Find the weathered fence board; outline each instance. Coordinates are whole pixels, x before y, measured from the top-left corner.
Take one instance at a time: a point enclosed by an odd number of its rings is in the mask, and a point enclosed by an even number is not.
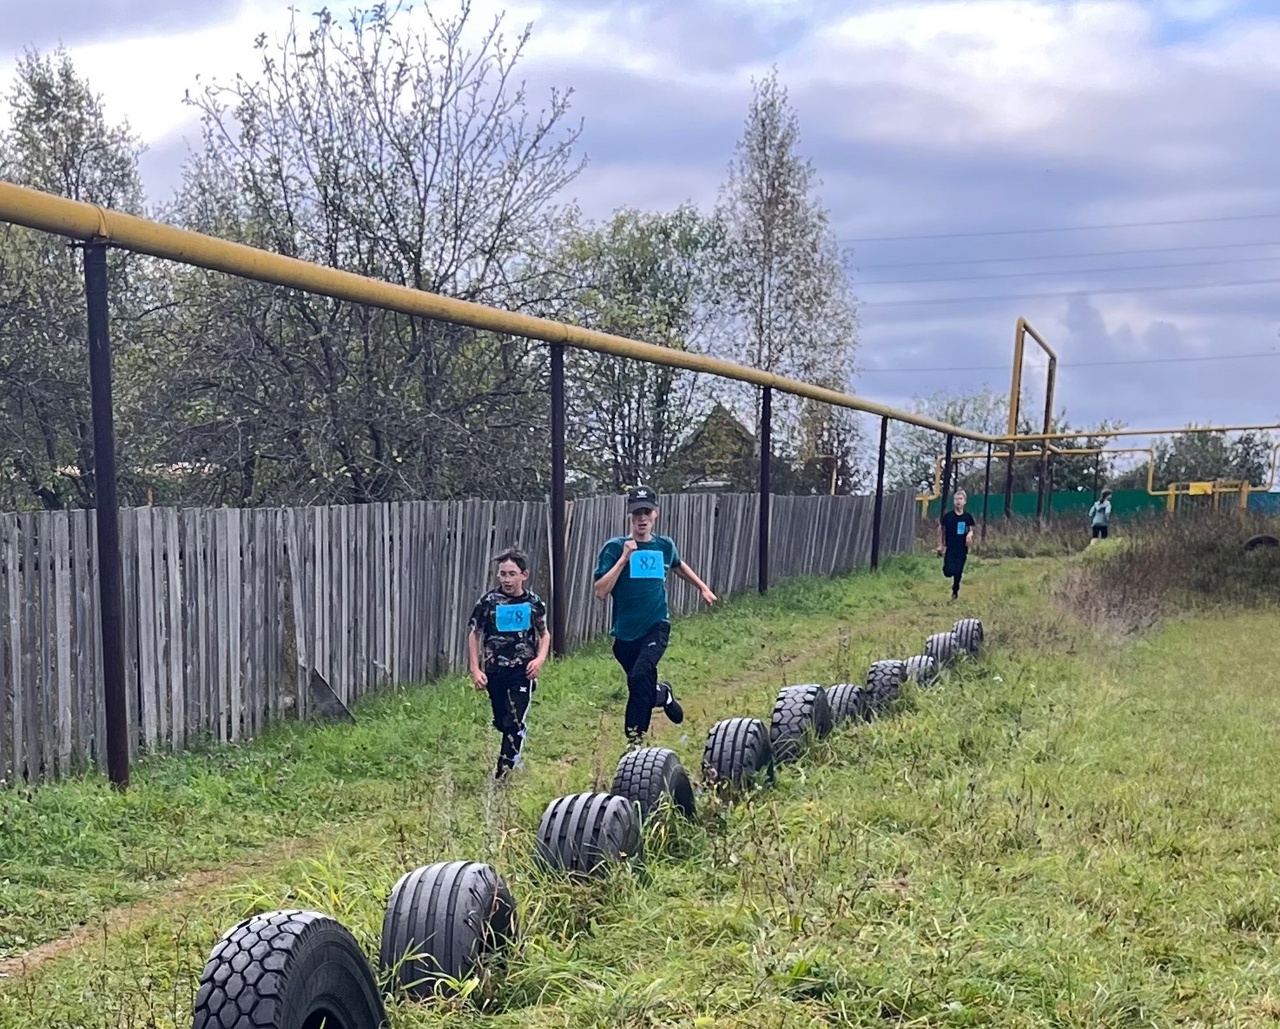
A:
[[[180,750],[201,737],[233,742],[256,735],[277,718],[308,715],[307,682],[314,667],[347,705],[390,685],[419,682],[465,666],[467,620],[474,600],[493,582],[492,555],[510,545],[526,550],[531,560],[531,588],[549,599],[549,508],[544,502],[467,501],[275,510],[130,509],[121,512],[127,718],[131,753]],[[0,516],[0,783],[56,779],[106,761],[95,514],[81,511]],[[770,579],[844,573],[869,562],[872,510],[870,497],[777,497],[771,499]],[[757,588],[758,496],[693,494],[665,498],[658,530],[676,539],[682,557],[721,597]],[[566,516],[567,646],[571,649],[607,632],[609,607],[592,596],[592,574],[602,542],[627,530],[622,497],[595,497],[571,502]],[[885,498],[882,544],[885,555],[911,549],[915,514],[912,498],[905,494]],[[676,577],[670,593],[674,613],[690,613],[703,605],[695,590]]]

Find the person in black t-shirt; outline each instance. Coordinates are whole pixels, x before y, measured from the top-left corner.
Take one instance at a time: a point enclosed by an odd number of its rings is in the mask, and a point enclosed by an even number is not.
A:
[[[546,604],[534,593],[527,590],[528,560],[523,552],[511,548],[496,557],[499,587],[484,595],[476,604],[469,622],[468,652],[471,675],[476,691],[487,690],[493,713],[493,726],[503,735],[494,778],[499,780],[513,767],[522,767],[520,755],[526,734],[526,716],[532,692],[536,689],[538,675],[548,656],[551,642],[546,623]]]
[[[953,499],[954,510],[943,513],[939,523],[937,554],[944,557],[943,566],[943,576],[952,579],[952,600],[957,599],[969,548],[973,539],[973,530],[976,522],[973,516],[965,511],[967,496],[965,490],[956,490]]]

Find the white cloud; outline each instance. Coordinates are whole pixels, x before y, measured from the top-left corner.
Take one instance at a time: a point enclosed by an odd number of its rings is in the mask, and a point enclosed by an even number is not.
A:
[[[1059,152],[1075,141],[1060,134],[1084,109],[1090,113],[1157,84],[1162,73],[1145,51],[1151,16],[1136,5],[1127,3],[1048,4],[1031,0],[991,0],[972,4],[923,4],[852,15],[837,26],[812,37],[806,49],[789,61],[789,80],[809,90],[868,91],[877,99],[871,106],[851,105],[843,129],[852,138],[909,143],[934,150],[952,146],[1027,144],[1046,152]]]

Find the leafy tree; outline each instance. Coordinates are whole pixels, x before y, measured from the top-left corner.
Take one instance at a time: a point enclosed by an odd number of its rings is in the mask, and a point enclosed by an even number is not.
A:
[[[565,238],[561,269],[567,301],[557,312],[560,317],[594,329],[678,349],[706,352],[723,326],[724,314],[719,286],[722,240],[718,225],[687,204],[669,213],[647,214],[631,209],[619,210],[604,226],[576,227]],[[641,480],[666,488],[680,488],[682,472],[671,459],[696,425],[710,413],[715,384],[690,372],[571,349],[566,356],[570,439],[574,470],[618,492]]]
[[[800,447],[791,456],[791,474],[784,479],[788,484],[788,492],[799,494],[854,493],[867,485],[867,474],[862,459],[863,437],[857,417],[849,410],[806,400],[800,407]]]
[[[928,429],[891,422],[886,460],[886,485],[893,490],[909,489],[919,491],[930,490],[934,482],[936,458],[945,452],[945,436]],[[978,432],[1001,435],[1007,428],[1007,399],[985,387],[981,391],[971,394],[957,394],[945,391],[937,392],[926,398],[915,398],[911,408],[914,413]],[[955,453],[961,453],[972,448],[966,441],[956,440]]]
[[[59,237],[0,224],[0,279],[5,285],[0,311],[0,501],[5,506],[59,508],[90,505],[94,497],[92,427],[87,373],[88,351],[82,255]],[[0,137],[0,175],[19,184],[73,199],[138,213],[142,211],[143,195],[137,167],[140,146],[126,124],[108,122],[100,97],[76,73],[69,55],[60,49],[46,56],[29,49],[19,61],[9,99],[10,125]],[[127,429],[141,397],[130,387],[129,364],[143,341],[149,262],[114,251],[109,254],[110,316],[120,382],[116,390],[122,462],[128,468],[130,448],[138,443]]]
[[[891,426],[886,465],[886,482],[891,488],[930,491],[934,485],[936,462],[945,452],[945,436],[932,430],[899,424]],[[958,394],[942,391],[925,398],[917,398],[911,408],[915,413],[989,435],[1003,435],[1008,429],[1008,398],[986,387],[972,394]],[[1055,491],[1092,490],[1096,468],[1098,481],[1105,484],[1110,474],[1111,459],[1102,454],[1053,458],[1053,486]],[[983,453],[984,457],[958,461],[953,485],[960,485],[971,493],[981,493],[985,482],[985,447],[956,439],[954,453]],[[1014,492],[1037,491],[1041,463],[1036,457],[1018,457],[1014,462],[1013,483]],[[1007,466],[1007,449],[996,448],[993,453],[991,492],[1003,492]],[[1055,441],[1054,447],[1064,450],[1092,450],[1104,448],[1106,439],[1090,437]],[[1064,413],[1051,420],[1052,432],[1074,432]],[[1023,416],[1018,431],[1027,434],[1039,431]],[[1021,444],[1020,451],[1039,450],[1034,444]],[[1105,431],[1109,426],[1104,423],[1097,431]]]
[[[1171,483],[1222,480],[1243,480],[1254,486],[1264,485],[1270,478],[1273,441],[1266,433],[1246,432],[1229,439],[1223,432],[1197,433],[1186,432],[1158,441],[1155,445],[1155,486],[1163,489]],[[1147,469],[1145,463],[1117,479],[1116,485],[1125,488],[1145,488],[1147,481]]]
[[[204,86],[188,98],[203,117],[204,145],[193,159],[173,213],[190,227],[409,287],[516,309],[542,310],[555,299],[549,259],[565,220],[557,199],[581,168],[573,153],[579,129],[568,122],[568,96],[555,93],[536,114],[514,73],[529,37],[504,38],[501,17],[470,46],[469,5],[445,20],[427,10],[423,28],[415,28],[398,4],[354,12],[344,26],[322,9],[307,32],[295,21],[278,47],[258,39],[261,63],[257,77]],[[542,495],[546,487],[546,354],[544,346],[186,269],[177,276],[174,293],[186,317],[164,376],[166,407],[182,417],[172,456],[213,469],[200,486],[206,499],[245,503],[367,502],[414,497]]]

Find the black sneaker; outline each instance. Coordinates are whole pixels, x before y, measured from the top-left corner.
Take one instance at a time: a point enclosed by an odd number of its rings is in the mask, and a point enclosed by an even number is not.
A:
[[[676,698],[671,683],[659,682],[657,692],[658,706],[662,707],[669,720],[674,724],[681,724],[684,719],[683,709]]]

